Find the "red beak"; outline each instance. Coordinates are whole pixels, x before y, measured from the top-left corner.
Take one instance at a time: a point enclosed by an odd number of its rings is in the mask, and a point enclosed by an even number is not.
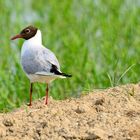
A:
[[[16,40],[14,39],[22,38],[22,35],[20,34],[17,35],[11,38],[11,40]]]

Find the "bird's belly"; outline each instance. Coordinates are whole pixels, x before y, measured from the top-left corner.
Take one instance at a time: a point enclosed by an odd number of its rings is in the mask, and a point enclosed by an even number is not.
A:
[[[54,76],[47,76],[34,74],[28,74],[27,77],[31,80],[29,81],[33,83],[34,82],[48,83],[49,83],[56,79],[58,77]]]

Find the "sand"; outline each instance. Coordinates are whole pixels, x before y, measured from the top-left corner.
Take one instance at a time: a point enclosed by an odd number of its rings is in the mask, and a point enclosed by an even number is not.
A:
[[[25,104],[20,108],[8,113],[0,113],[0,140],[96,140],[94,139],[101,140],[140,140],[140,84],[131,84],[123,86],[102,90],[95,90],[92,92],[86,94],[77,99],[73,98],[60,101],[53,100],[50,96],[49,101],[49,105],[47,106],[44,105],[44,98],[33,102],[33,106],[28,108]]]

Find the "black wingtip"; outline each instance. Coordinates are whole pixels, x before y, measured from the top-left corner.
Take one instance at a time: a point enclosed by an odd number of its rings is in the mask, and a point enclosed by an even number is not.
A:
[[[62,76],[68,77],[72,77],[72,75],[70,74],[61,73]]]
[[[55,73],[53,74],[60,75],[66,77],[72,77],[72,75],[70,74],[61,73],[58,69],[57,66],[56,66],[52,64],[52,69],[51,67],[50,72]]]

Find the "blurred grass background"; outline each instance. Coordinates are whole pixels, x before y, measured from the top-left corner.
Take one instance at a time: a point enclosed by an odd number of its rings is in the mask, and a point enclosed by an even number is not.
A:
[[[57,80],[51,84],[51,88],[50,95],[57,99],[63,99],[72,96],[78,96],[83,91],[90,91],[96,88],[105,88],[122,84],[131,83],[137,83],[140,79],[140,36],[140,0],[70,0],[63,0],[59,1],[53,0],[42,0],[38,1],[34,0],[0,0],[0,56],[0,111],[7,111],[19,106],[24,103],[27,103],[29,99],[29,81],[23,72],[20,65],[20,51],[23,41],[24,40],[11,41],[10,37],[20,32],[25,27],[29,25],[35,25],[42,31],[43,37],[43,44],[53,51],[56,55],[61,65],[61,70],[74,76],[70,79],[63,79]],[[40,98],[45,95],[45,84],[34,84],[33,100],[34,99]]]

